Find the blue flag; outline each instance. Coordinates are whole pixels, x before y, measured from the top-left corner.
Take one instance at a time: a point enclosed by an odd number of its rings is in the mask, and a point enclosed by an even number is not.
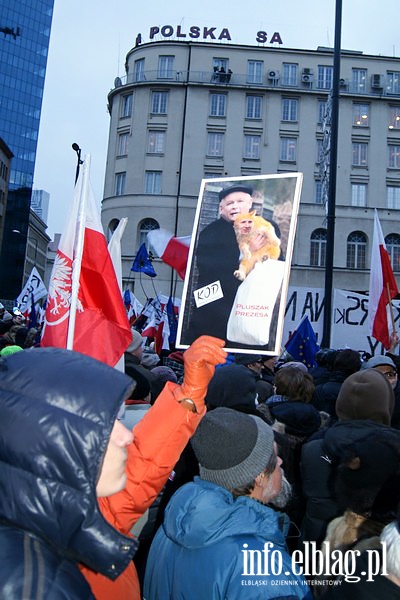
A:
[[[315,354],[319,349],[315,333],[307,316],[305,316],[301,321],[297,329],[293,333],[285,345],[287,352],[296,360],[305,364],[309,368],[316,367]]]
[[[31,295],[31,310],[29,318],[29,322],[28,329],[35,328],[38,326],[36,310],[34,298],[34,294],[32,292]]]
[[[124,291],[123,298],[124,304],[127,310],[131,305],[131,300],[130,291],[131,290],[127,289]],[[131,270],[133,270],[132,268]]]
[[[154,269],[148,254],[145,243],[143,243],[139,248],[135,259],[131,267],[131,271],[137,272],[141,272],[151,277],[156,277],[157,275]]]
[[[173,345],[176,341],[177,333],[178,320],[175,311],[172,298],[169,297],[166,307],[168,322],[170,332],[169,337],[169,343]]]

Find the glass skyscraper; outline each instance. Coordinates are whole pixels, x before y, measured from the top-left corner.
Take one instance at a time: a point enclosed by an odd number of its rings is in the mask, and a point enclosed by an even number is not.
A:
[[[51,28],[54,0],[0,0],[0,135],[14,155],[11,165],[10,180],[3,241],[0,260],[0,299],[14,299],[21,291],[35,161],[43,93]]]

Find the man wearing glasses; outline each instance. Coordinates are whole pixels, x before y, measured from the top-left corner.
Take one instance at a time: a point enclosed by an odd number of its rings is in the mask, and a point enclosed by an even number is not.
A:
[[[380,355],[378,356],[374,356],[365,363],[364,368],[373,368],[381,372],[388,380],[394,390],[395,400],[395,404],[391,422],[391,426],[397,429],[400,429],[400,388],[398,380],[398,374],[396,366],[393,360],[388,356]]]

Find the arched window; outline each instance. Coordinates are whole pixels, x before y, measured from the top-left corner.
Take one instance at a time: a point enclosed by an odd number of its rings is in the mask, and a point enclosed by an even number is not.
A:
[[[152,250],[153,256],[157,256],[154,250],[149,244],[147,238],[147,233],[153,230],[161,228],[159,224],[155,219],[150,218],[146,218],[139,223],[138,228],[138,249],[144,242],[148,251]]]
[[[325,229],[320,228],[313,231],[310,237],[310,266],[321,267],[325,267],[326,261],[326,247],[327,233]]]
[[[350,233],[347,239],[347,269],[366,269],[366,253],[367,239],[365,233],[358,231]]]
[[[392,267],[394,272],[400,272],[400,235],[392,233],[386,236],[385,240],[387,251],[389,255]]]
[[[109,242],[114,232],[118,226],[120,221],[116,217],[109,222],[107,229],[107,242]]]

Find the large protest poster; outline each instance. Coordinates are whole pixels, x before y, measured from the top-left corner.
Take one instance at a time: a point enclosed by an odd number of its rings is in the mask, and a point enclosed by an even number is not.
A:
[[[186,348],[200,335],[212,335],[227,341],[225,346],[228,351],[267,354],[277,354],[281,346],[285,306],[302,180],[302,173],[286,173],[282,174],[246,177],[207,179],[202,180],[196,214],[183,292],[182,305],[178,327],[177,347]]]
[[[331,347],[336,349],[349,348],[362,352],[367,352],[372,355],[377,355],[386,353],[385,348],[371,336],[368,324],[368,295],[341,289],[334,289],[331,331]],[[323,330],[324,308],[324,288],[309,288],[289,286],[284,323],[283,342],[284,345],[304,315],[308,316],[319,343],[321,342]],[[400,300],[392,300],[396,330],[399,330],[400,316]]]

